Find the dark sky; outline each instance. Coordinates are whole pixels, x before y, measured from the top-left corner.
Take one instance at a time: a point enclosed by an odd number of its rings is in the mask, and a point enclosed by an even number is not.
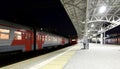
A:
[[[106,34],[118,34],[119,33],[120,35],[120,25],[106,32]]]
[[[77,35],[75,29],[72,24],[71,21],[68,16],[59,0],[0,0],[0,19],[1,19],[14,22],[17,23],[26,25],[33,26],[40,28],[42,27],[43,28],[51,29],[66,36],[71,35]]]

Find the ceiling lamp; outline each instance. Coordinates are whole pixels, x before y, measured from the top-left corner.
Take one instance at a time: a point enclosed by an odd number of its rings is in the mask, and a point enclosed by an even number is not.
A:
[[[93,36],[96,36],[96,34],[93,34]]]
[[[94,24],[91,24],[91,27],[94,27]]]
[[[106,9],[106,6],[101,6],[103,7],[100,7],[99,11],[100,13],[104,13]]]
[[[99,30],[98,32],[100,33],[102,31]]]
[[[87,31],[90,32],[90,30]]]

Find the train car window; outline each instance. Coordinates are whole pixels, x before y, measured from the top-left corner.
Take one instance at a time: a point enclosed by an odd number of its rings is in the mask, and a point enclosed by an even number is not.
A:
[[[36,36],[38,36],[37,38],[39,41],[39,34]]]
[[[42,35],[42,41],[44,41],[44,35]]]
[[[53,37],[51,35],[51,41],[53,41]]]
[[[40,36],[39,38],[41,41],[41,35],[38,36]]]
[[[14,33],[14,39],[17,40],[22,40],[22,32],[16,31]]]
[[[37,39],[40,40],[41,40],[41,35],[38,34],[38,35]]]
[[[51,36],[49,36],[48,39],[48,41],[51,41]]]
[[[47,40],[50,41],[50,36],[48,36]]]
[[[53,41],[53,37],[51,35],[51,41]]]
[[[10,30],[6,29],[0,29],[0,39],[9,39],[10,34]]]
[[[41,40],[39,38],[40,36],[38,32],[37,31],[36,36],[37,40]]]
[[[45,39],[45,41],[48,41],[48,36],[46,34]]]
[[[54,37],[53,40],[56,41],[57,41],[57,37]]]
[[[58,41],[60,41],[60,38],[58,38]]]

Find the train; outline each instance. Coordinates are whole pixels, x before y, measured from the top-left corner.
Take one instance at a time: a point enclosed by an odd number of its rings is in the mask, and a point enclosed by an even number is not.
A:
[[[22,52],[26,52],[38,50],[43,50],[41,49],[47,48],[49,49],[50,47],[54,47],[54,48],[59,46],[63,46],[67,44],[72,44],[72,40],[68,38],[62,36],[47,32],[39,30],[40,29],[35,29],[31,27],[27,26],[14,23],[2,20],[0,20],[0,53],[13,52],[18,51]],[[75,41],[78,42],[75,40],[74,39],[74,43],[75,45]]]
[[[108,44],[113,44],[120,45],[120,33],[116,33],[118,34],[110,34],[112,35],[108,38],[106,38],[105,43]]]
[[[70,38],[69,41],[70,44],[73,45],[78,43],[78,38]]]
[[[98,36],[97,38],[93,38],[89,40],[91,44],[92,43],[100,43],[100,38]]]

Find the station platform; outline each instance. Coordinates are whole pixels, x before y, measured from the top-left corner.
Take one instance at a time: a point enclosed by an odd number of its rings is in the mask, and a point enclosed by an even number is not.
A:
[[[118,45],[107,45],[93,44],[89,44],[89,49],[83,49],[83,45],[80,43],[75,45],[56,51],[46,54],[33,58],[20,62],[13,64],[0,68],[1,69],[120,69],[120,46]]]

